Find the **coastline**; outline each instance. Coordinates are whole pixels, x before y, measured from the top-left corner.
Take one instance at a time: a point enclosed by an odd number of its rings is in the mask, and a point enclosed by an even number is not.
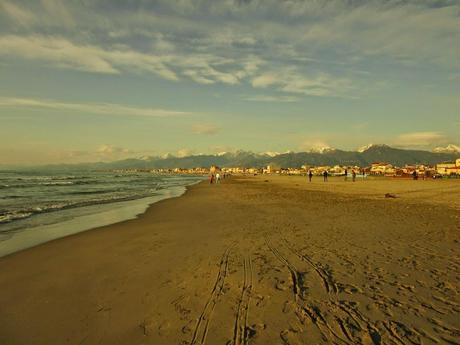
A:
[[[304,343],[321,343],[344,338],[346,343],[367,342],[377,336],[386,343],[396,334],[403,339],[411,337],[430,343],[430,337],[439,341],[459,341],[455,326],[460,304],[459,295],[460,251],[459,211],[444,204],[417,202],[412,191],[422,188],[422,195],[435,195],[428,185],[381,181],[361,187],[334,179],[328,186],[316,180],[311,186],[301,178],[261,177],[234,177],[216,186],[203,182],[189,187],[181,197],[162,200],[152,205],[137,218],[79,233],[0,258],[0,344],[44,344],[57,343],[80,344],[192,344],[194,337],[207,335],[207,344],[218,344],[233,340],[248,330],[251,344]],[[401,198],[386,200],[381,192],[390,188]],[[315,323],[313,314],[300,312],[309,309],[322,314],[323,323]],[[200,315],[209,320],[209,325],[200,322]],[[211,293],[214,285],[220,289],[218,294]],[[216,305],[212,313],[205,306]]]
[[[67,220],[37,226],[18,230],[11,231],[11,238],[0,241],[0,258],[14,253],[20,251],[28,249],[57,239],[62,238],[101,227],[110,225],[137,218],[144,213],[154,204],[166,199],[179,197],[185,193],[188,187],[201,182],[201,180],[183,186],[172,186],[159,190],[156,195],[148,197],[131,200],[98,205],[85,206],[86,213],[71,217]],[[9,234],[8,232],[2,234],[5,236]],[[89,212],[90,208],[94,211]],[[68,211],[74,211],[73,208]],[[58,212],[66,212],[67,210]]]

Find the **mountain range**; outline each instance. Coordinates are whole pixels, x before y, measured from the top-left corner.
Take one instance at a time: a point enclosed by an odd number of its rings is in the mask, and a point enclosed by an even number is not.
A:
[[[324,148],[320,150],[306,152],[268,153],[256,153],[245,151],[238,151],[233,153],[207,154],[192,155],[183,157],[178,157],[170,154],[161,157],[155,156],[150,156],[138,158],[133,158],[110,162],[104,162],[60,165],[50,165],[39,168],[57,169],[101,169],[156,168],[183,168],[206,167],[213,165],[221,166],[262,167],[269,165],[273,165],[281,167],[300,167],[304,165],[347,165],[368,166],[374,162],[387,162],[397,166],[403,166],[407,164],[434,164],[446,161],[451,161],[460,157],[460,150],[455,150],[455,145],[450,145],[444,150],[438,148],[433,151],[414,150],[394,148],[386,145],[369,145],[356,151],[347,151],[330,148]]]

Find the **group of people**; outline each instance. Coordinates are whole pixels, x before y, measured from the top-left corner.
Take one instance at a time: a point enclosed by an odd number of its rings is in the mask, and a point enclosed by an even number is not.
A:
[[[323,177],[323,181],[327,183],[329,174],[327,170],[326,170],[322,173]],[[352,181],[354,182],[356,181],[356,177],[357,175],[355,170],[352,170]],[[313,173],[310,169],[308,176],[309,182],[311,182],[312,181]],[[348,171],[346,168],[344,172],[345,180],[346,182],[348,179]],[[363,175],[364,177],[364,172]]]
[[[223,179],[227,178],[228,174],[224,173],[222,174],[224,175],[219,175],[221,174],[217,172],[216,174],[211,174],[209,178],[210,185],[211,184],[216,184],[220,183],[222,177]]]
[[[356,180],[356,172],[353,168],[352,173],[352,181],[355,182]],[[345,181],[349,180],[348,179],[348,171],[346,168],[344,172],[345,177]],[[363,174],[364,176],[364,171]]]
[[[222,177],[224,179],[229,175],[225,173],[221,176],[219,172],[216,173],[214,175],[214,173],[209,176],[209,180],[210,184],[219,184],[221,180]],[[324,183],[325,182],[327,182],[329,174],[327,170],[325,170],[322,174]],[[351,173],[352,181],[355,182],[357,174],[355,169],[353,169]],[[309,182],[312,182],[313,174],[312,170],[309,170],[308,175]],[[416,180],[418,179],[418,175],[416,171],[413,171],[412,176],[413,179]],[[348,171],[346,168],[344,172],[344,178],[346,182],[348,179]],[[362,172],[363,177],[366,177],[364,170]],[[425,176],[423,176],[423,179],[425,179]]]

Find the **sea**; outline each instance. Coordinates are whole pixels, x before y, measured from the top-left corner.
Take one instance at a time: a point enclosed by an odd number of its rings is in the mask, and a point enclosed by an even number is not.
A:
[[[149,205],[164,199],[182,195],[188,186],[203,180],[203,176],[158,174],[146,172],[123,172],[77,171],[36,171],[0,171],[0,257],[55,239],[93,228],[135,218],[146,211]]]

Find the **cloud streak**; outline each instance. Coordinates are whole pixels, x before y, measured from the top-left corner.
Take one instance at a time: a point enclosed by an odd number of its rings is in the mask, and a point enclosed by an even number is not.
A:
[[[286,103],[297,102],[298,98],[291,96],[282,96],[262,95],[256,95],[252,96],[247,96],[243,97],[244,100],[254,102],[279,102]]]
[[[214,135],[218,133],[220,129],[218,126],[211,124],[194,124],[192,127],[192,132],[196,134],[207,135]]]
[[[257,76],[252,81],[252,86],[255,88],[266,88],[271,86],[275,86],[280,91],[288,93],[299,94],[310,96],[337,96],[346,97],[353,88],[352,81],[345,78],[335,78],[327,74],[322,74],[312,77],[305,76],[296,69],[291,67],[278,72],[271,72]]]
[[[3,1],[5,2],[0,3],[0,8],[4,10],[6,14],[21,26],[27,26],[31,24],[35,19],[35,17],[32,12],[19,6],[7,1]]]
[[[164,54],[160,55],[136,51],[125,46],[119,47],[118,49],[102,48],[98,46],[86,44],[77,44],[61,37],[53,37],[34,35],[25,37],[14,35],[0,36],[0,56],[20,57],[24,59],[43,61],[58,67],[107,74],[120,74],[123,70],[154,73],[164,79],[175,81],[179,80],[181,76],[185,76],[200,84],[209,84],[220,83],[233,85],[239,83],[242,78],[252,75],[257,69],[262,60],[250,56],[240,60],[221,57],[217,55],[207,54],[184,55],[178,54]]]
[[[0,37],[0,55],[14,56],[19,56],[25,59],[35,60],[41,60],[55,65],[62,68],[68,68],[91,72],[115,74],[121,73],[119,68],[130,68],[155,73],[166,79],[173,80],[177,80],[176,74],[163,64],[167,57],[162,58],[148,55],[126,50],[106,50],[93,45],[78,45],[68,40],[62,38],[39,36],[31,36],[25,37],[10,35]]]
[[[40,99],[18,98],[0,98],[0,107],[11,108],[24,108],[36,110],[46,109],[60,111],[67,111],[83,113],[106,115],[144,116],[147,117],[161,117],[182,116],[190,114],[189,112],[174,111],[162,109],[150,108],[143,108],[117,104],[107,103],[71,103],[52,100]]]
[[[414,132],[404,133],[398,136],[395,140],[395,144],[399,146],[408,147],[428,147],[441,144],[447,143],[448,139],[445,135],[439,132],[433,131],[426,131],[424,132]]]
[[[107,1],[65,2],[58,0],[42,0],[33,3],[5,1],[1,2],[0,25],[0,56],[36,60],[53,67],[108,74],[137,73],[149,73],[170,81],[189,80],[201,85],[223,84],[233,86],[243,84],[301,96],[358,98],[356,89],[369,89],[378,77],[357,72],[372,66],[381,69],[397,71],[409,65],[430,64],[450,70],[450,75],[458,74],[454,69],[460,67],[460,5],[450,1],[438,2],[436,7],[431,0],[387,1],[370,0],[349,2],[341,0],[293,1],[264,0],[238,1],[194,0],[172,1],[160,0],[155,2],[131,1],[122,5]]]

